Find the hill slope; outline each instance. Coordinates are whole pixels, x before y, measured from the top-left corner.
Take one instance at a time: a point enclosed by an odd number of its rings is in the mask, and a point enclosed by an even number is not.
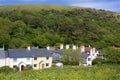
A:
[[[65,9],[63,10],[70,10],[76,8],[83,8],[81,7],[76,7],[70,6],[58,5],[54,5],[40,4],[27,4],[29,5],[25,4],[27,5],[12,5],[4,6],[0,6],[0,10],[3,10],[1,11],[6,10],[13,10],[17,9],[21,10],[25,9],[26,10],[38,11],[42,9],[48,10],[52,9],[59,10]]]
[[[9,6],[0,6],[0,46],[5,45],[7,49],[8,48],[18,48],[25,47],[29,45],[34,46],[44,47],[47,45],[51,45],[51,46],[55,45],[57,47],[60,43],[69,44],[74,44],[79,45],[82,43],[89,45],[89,44],[98,48],[103,48],[111,46],[115,46],[120,47],[120,14],[108,11],[91,9],[89,8],[85,8],[73,7],[57,5],[11,5]]]

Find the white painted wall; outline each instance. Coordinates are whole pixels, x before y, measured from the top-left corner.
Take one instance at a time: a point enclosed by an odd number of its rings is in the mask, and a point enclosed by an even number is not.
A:
[[[49,59],[46,59],[46,57],[37,57],[37,61],[36,59],[35,61],[33,57],[33,65],[36,64],[37,64],[37,67],[33,67],[33,69],[43,69],[42,64],[44,64],[44,68],[50,68],[52,65],[52,57],[49,57]],[[50,66],[46,66],[46,63],[50,64],[48,65]],[[42,62],[40,65],[41,60]]]
[[[26,64],[28,64],[32,65],[32,59],[31,57],[29,61],[28,62],[27,58],[17,58],[17,61],[15,62],[14,63],[13,58],[10,58],[9,61],[9,65],[12,69],[13,67],[13,65],[17,65],[17,67],[19,63],[22,62]]]
[[[94,48],[90,50],[90,55],[88,56],[86,62],[87,60],[87,65],[92,65],[92,61],[96,58],[97,58],[98,53],[99,54],[97,50],[95,53],[95,48]],[[89,59],[90,57],[90,61]]]
[[[5,66],[9,66],[10,64],[10,58],[6,58],[5,61]]]
[[[0,67],[5,66],[5,58],[0,58]]]

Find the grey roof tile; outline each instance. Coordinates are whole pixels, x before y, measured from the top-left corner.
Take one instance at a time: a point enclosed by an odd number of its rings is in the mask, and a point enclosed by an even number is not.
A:
[[[19,58],[32,57],[47,57],[51,56],[51,52],[46,49],[33,49],[29,50],[25,49],[9,49],[8,52],[8,56],[11,58]]]
[[[2,49],[0,49],[0,58],[5,58],[5,51]]]

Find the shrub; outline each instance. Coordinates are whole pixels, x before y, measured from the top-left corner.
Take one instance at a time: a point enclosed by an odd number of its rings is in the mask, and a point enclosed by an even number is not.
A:
[[[103,54],[106,59],[108,63],[120,64],[120,50],[118,50],[115,48],[107,48],[103,50]]]
[[[7,66],[4,66],[0,68],[0,73],[8,74],[14,72],[15,72],[15,70]]]
[[[19,67],[17,66],[16,65],[13,69],[16,71],[19,71]]]
[[[94,65],[100,65],[106,62],[105,61],[105,60],[98,58],[97,58],[93,60],[92,63]]]
[[[79,65],[79,63],[82,59],[80,58],[82,58],[80,53],[79,50],[75,50],[69,49],[68,50],[64,50],[62,54],[63,54],[62,63],[64,63],[64,65]]]
[[[25,66],[23,70],[32,70],[32,66]]]

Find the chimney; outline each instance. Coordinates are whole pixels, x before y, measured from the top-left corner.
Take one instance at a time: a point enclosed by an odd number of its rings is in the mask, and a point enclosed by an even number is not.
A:
[[[93,54],[93,49],[90,49],[90,56],[94,55]]]
[[[88,47],[90,48],[92,46],[89,45]]]
[[[85,46],[83,45],[80,46],[80,51],[81,53],[85,52]]]
[[[5,50],[4,43],[3,45],[3,50]]]
[[[50,50],[50,46],[47,46],[46,49],[49,50]]]
[[[69,45],[67,43],[66,48],[67,49],[69,49]]]
[[[63,44],[60,44],[60,50],[63,49]]]
[[[30,46],[29,47],[28,45],[27,50],[30,50]]]
[[[73,45],[73,50],[76,50],[77,49],[76,45]]]
[[[93,52],[94,54],[96,49],[94,48],[93,48]]]

